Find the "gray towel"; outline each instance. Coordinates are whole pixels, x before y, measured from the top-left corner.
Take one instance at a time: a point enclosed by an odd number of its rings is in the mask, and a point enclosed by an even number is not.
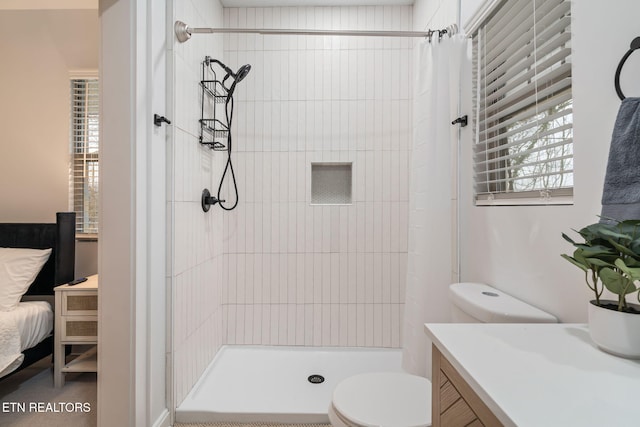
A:
[[[634,219],[640,219],[640,98],[627,98],[622,101],[613,131],[604,185],[602,200],[602,217],[619,220]]]

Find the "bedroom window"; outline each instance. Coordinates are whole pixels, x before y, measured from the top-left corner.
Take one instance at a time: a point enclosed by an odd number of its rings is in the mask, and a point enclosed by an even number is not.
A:
[[[505,0],[496,2],[497,6],[473,31],[474,103],[475,132],[474,167],[476,205],[572,204],[573,189],[573,154],[571,66],[570,0]]]
[[[98,206],[99,158],[99,87],[97,78],[72,78],[70,86],[71,114],[70,140],[71,150],[71,200],[72,208],[76,213],[76,233],[86,235],[95,235],[98,231]]]

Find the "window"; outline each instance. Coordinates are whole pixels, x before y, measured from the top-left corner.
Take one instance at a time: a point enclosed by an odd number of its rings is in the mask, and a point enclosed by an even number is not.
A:
[[[474,99],[475,135],[474,156],[476,205],[571,203],[573,183],[573,139],[572,122],[570,0],[510,0],[498,2],[497,6],[473,33]]]
[[[99,87],[97,78],[73,78],[70,85],[71,115],[70,139],[71,151],[71,200],[72,208],[76,213],[76,232],[80,234],[94,234],[98,232],[98,199],[99,165]]]

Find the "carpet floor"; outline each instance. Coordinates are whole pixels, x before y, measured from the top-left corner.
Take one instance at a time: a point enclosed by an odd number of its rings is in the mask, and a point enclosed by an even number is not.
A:
[[[7,427],[95,427],[97,423],[97,408],[96,404],[97,390],[96,373],[67,373],[65,384],[60,390],[53,387],[53,374],[50,355],[17,373],[0,381],[0,426]]]

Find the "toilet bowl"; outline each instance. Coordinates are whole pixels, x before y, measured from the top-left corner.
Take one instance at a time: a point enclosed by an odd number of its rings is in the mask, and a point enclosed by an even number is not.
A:
[[[431,382],[426,378],[404,373],[377,372],[352,376],[339,383],[333,393],[332,401],[328,410],[330,422],[335,427],[406,427],[431,426]],[[477,283],[458,283],[450,286],[451,312],[453,323],[552,323],[558,321],[554,316],[519,300],[485,284]]]
[[[387,372],[376,372],[352,376],[340,382],[334,391],[332,401],[329,408],[329,418],[333,427],[426,427],[431,426],[431,382],[425,378],[405,373]]]

